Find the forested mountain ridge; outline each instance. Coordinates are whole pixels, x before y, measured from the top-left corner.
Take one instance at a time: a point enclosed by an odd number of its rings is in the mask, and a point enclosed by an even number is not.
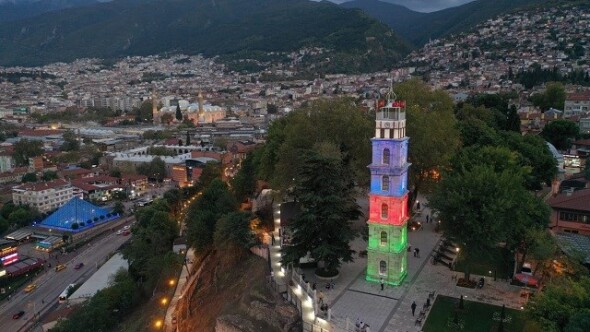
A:
[[[64,10],[21,21],[0,24],[0,65],[38,65],[59,61],[69,61],[83,57],[112,58],[131,55],[148,55],[172,52],[210,56],[243,53],[294,51],[306,47],[318,47],[331,51],[330,62],[350,71],[379,70],[390,66],[408,52],[409,47],[385,25],[367,16],[359,10],[346,9],[327,2],[316,3],[305,0],[149,0],[145,1],[129,0],[117,0],[112,2]]]

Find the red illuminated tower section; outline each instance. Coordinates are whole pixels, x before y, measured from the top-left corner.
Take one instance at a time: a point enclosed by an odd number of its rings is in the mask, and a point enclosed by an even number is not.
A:
[[[379,108],[376,113],[376,125],[375,136],[372,140],[372,161],[369,167],[371,175],[371,189],[369,195],[369,217],[368,224],[369,228],[368,255],[366,280],[394,285],[400,285],[407,274],[407,229],[408,213],[407,204],[408,196],[407,183],[408,169],[410,165],[407,161],[408,144],[409,139],[406,135],[405,102],[395,100],[395,95],[391,89],[384,106]]]

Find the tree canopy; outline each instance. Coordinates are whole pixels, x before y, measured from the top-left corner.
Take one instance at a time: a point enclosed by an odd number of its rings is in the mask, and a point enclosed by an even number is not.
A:
[[[370,139],[373,134],[374,118],[362,112],[359,107],[355,105],[352,99],[341,98],[330,100],[318,100],[311,103],[307,106],[292,112],[282,119],[273,122],[269,129],[268,139],[260,155],[259,175],[266,180],[270,180],[274,188],[281,190],[291,187],[298,170],[303,163],[305,152],[313,149],[319,145],[326,142],[332,144],[340,149],[342,159],[348,158],[349,176],[361,184],[368,184],[366,167],[370,162]]]
[[[164,161],[158,157],[155,157],[151,162],[142,164],[137,167],[137,172],[148,177],[148,178],[153,179],[159,181],[163,180],[166,175],[166,166]]]
[[[39,141],[24,139],[22,139],[14,143],[14,149],[13,156],[16,166],[26,166],[29,162],[29,158],[40,156],[43,152],[43,142]]]
[[[577,280],[569,277],[561,278],[549,284],[539,293],[529,300],[527,307],[527,313],[535,319],[541,322],[545,331],[561,331],[570,332],[587,331],[590,326],[590,292],[590,277],[584,276]]]
[[[545,86],[545,90],[543,93],[539,93],[532,96],[530,98],[534,105],[539,107],[543,112],[551,108],[563,110],[566,97],[565,89],[562,83],[556,82],[548,82]]]
[[[354,198],[354,192],[346,180],[346,174],[339,159],[326,157],[314,152],[310,152],[305,155],[302,164],[298,170],[295,188],[295,196],[301,206],[301,214],[294,219],[292,227],[292,243],[283,250],[283,264],[298,263],[300,259],[309,253],[315,260],[324,264],[324,268],[328,274],[333,273],[339,268],[342,262],[349,262],[353,260],[353,251],[350,247],[350,242],[356,235],[351,226],[351,221],[362,215]]]
[[[575,122],[568,120],[556,120],[552,121],[545,125],[541,134],[543,138],[552,144],[559,150],[565,151],[570,148],[572,142],[580,136],[580,131],[578,126]]]
[[[405,100],[407,107],[407,135],[410,139],[408,153],[408,158],[412,165],[410,169],[410,185],[413,189],[412,202],[420,191],[429,189],[431,184],[436,181],[435,173],[439,173],[449,166],[451,158],[457,151],[461,144],[453,110],[453,101],[446,92],[439,90],[432,91],[425,83],[417,79],[413,79],[394,86],[394,90],[400,100]]]
[[[237,202],[225,183],[219,179],[214,179],[209,186],[204,189],[201,196],[189,207],[186,220],[187,226],[187,239],[191,246],[199,250],[204,250],[212,245],[217,222],[223,215],[233,212],[237,210]]]

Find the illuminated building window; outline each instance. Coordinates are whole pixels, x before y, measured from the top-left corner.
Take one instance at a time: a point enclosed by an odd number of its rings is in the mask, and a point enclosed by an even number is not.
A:
[[[386,262],[382,260],[381,262],[380,260],[379,267],[379,272],[381,275],[385,275],[387,270],[387,266]]]
[[[386,245],[387,243],[387,233],[384,231],[382,231],[381,234],[381,245]]]
[[[390,163],[390,150],[386,148],[386,149],[383,150],[383,159],[382,163],[385,164],[389,165]]]
[[[381,207],[381,218],[383,219],[387,219],[388,215],[388,208],[387,204],[383,203]]]
[[[382,191],[388,191],[389,189],[389,176],[386,175],[382,177],[382,184],[381,182]]]

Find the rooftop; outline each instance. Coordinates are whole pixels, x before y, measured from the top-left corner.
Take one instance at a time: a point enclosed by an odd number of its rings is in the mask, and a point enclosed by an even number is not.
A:
[[[583,190],[575,191],[572,193],[562,193],[548,199],[546,203],[555,209],[564,209],[584,211],[590,211],[590,189],[585,189]]]

